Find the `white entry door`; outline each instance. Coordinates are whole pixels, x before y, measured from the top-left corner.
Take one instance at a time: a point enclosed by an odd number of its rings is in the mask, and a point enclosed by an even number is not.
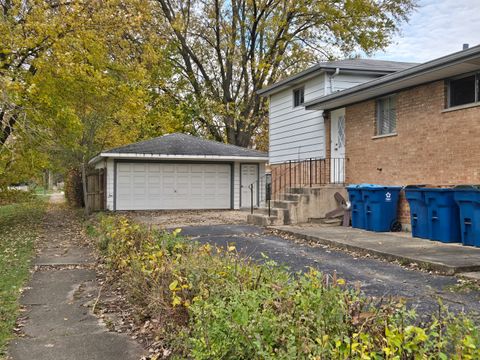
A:
[[[258,205],[258,182],[257,184],[258,176],[258,164],[240,164],[241,182],[241,208],[247,208],[251,206],[252,191],[249,186],[253,184],[253,205],[256,206]]]
[[[231,166],[227,164],[204,164],[141,162],[118,162],[116,172],[116,210],[145,210],[168,209],[229,209],[231,205]]]
[[[345,179],[345,108],[331,111],[331,163],[330,167],[331,181],[333,183],[344,183]]]

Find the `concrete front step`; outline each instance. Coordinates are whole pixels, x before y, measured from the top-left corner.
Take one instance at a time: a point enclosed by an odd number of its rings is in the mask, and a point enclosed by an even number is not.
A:
[[[275,216],[270,216],[262,214],[256,213],[253,214],[248,214],[247,217],[247,221],[250,225],[251,224],[264,227],[269,226],[280,224],[283,224],[278,222],[278,218]]]
[[[322,217],[337,206],[334,195],[337,191],[341,191],[345,192],[341,186],[333,186],[327,187],[323,186],[321,187],[287,188],[284,193],[279,194],[277,199],[270,202],[270,218],[269,211],[267,207],[256,209],[254,214],[248,217],[248,222],[253,224],[266,226],[277,225],[286,225],[300,223],[306,223],[311,216],[315,216]],[[338,226],[338,221],[333,223]]]
[[[284,213],[289,210],[285,208],[277,208],[271,207],[270,210],[270,216],[283,217]],[[270,209],[266,208],[261,207],[263,208],[258,208],[254,210],[254,213],[265,215],[269,215],[269,210]]]
[[[340,218],[309,218],[308,221],[308,223],[316,224],[320,224],[332,226],[339,226],[342,224],[343,220]]]
[[[273,200],[271,203],[271,207],[274,208],[279,208],[286,209],[291,205],[295,205],[299,202],[296,201],[282,200]]]
[[[270,217],[268,208],[259,208],[254,210],[254,213],[247,216],[247,222],[256,225],[264,226],[279,225],[287,225],[291,223],[290,219],[290,212],[288,209],[280,208],[270,208]]]
[[[297,194],[285,193],[280,195],[280,200],[283,201],[293,201],[297,202],[300,201],[302,195],[301,194]]]

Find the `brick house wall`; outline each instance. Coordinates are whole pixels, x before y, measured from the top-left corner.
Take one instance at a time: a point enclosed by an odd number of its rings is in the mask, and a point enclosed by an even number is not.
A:
[[[454,110],[445,110],[446,98],[446,86],[444,81],[438,81],[402,91],[397,93],[397,136],[375,137],[376,101],[370,100],[346,107],[346,183],[371,183],[395,185],[424,184],[441,185],[480,184],[480,106]],[[399,214],[401,223],[409,224],[409,207],[403,196],[400,203]]]

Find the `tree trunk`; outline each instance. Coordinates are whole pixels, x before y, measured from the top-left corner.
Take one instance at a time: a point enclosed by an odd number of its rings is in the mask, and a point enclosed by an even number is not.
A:
[[[44,171],[43,178],[44,182],[43,187],[44,187],[43,189],[44,197],[47,193],[48,187],[48,170],[46,169]]]
[[[50,190],[50,192],[53,188],[53,177],[52,170],[48,169],[47,171],[48,177],[48,190]]]
[[[84,161],[83,159],[81,168],[82,184],[84,203],[84,212],[85,216],[88,216],[90,212],[89,209],[88,197],[87,188],[87,173],[86,175],[87,164],[85,164],[85,159]]]
[[[238,130],[237,129],[235,145],[243,147],[248,148],[252,145],[252,139],[253,135],[252,131],[247,131],[249,132]]]

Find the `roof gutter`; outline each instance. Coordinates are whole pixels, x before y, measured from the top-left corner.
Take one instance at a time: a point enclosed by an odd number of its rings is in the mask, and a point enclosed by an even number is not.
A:
[[[97,162],[102,158],[129,159],[136,159],[169,160],[198,160],[221,161],[263,161],[268,162],[268,156],[258,156],[254,157],[244,156],[229,156],[207,155],[180,155],[158,154],[127,153],[115,153],[103,152],[98,155],[90,160],[88,164],[93,164]]]
[[[465,50],[436,59],[423,64],[412,67],[405,70],[390,74],[385,76],[345,90],[332,94],[315,99],[305,103],[304,105],[307,110],[317,109],[320,110],[328,110],[328,103],[332,101],[342,99],[366,90],[374,88],[379,88],[423,74],[427,74],[433,71],[440,70],[452,65],[476,58],[480,57],[480,44],[467,50]],[[348,105],[348,103],[341,105],[343,106]]]
[[[264,96],[268,96],[283,90],[297,84],[297,82],[308,80],[311,77],[317,72],[328,72],[335,71],[340,68],[336,67],[324,67],[326,66],[318,67],[313,67],[305,71],[287,78],[264,88],[256,91],[257,95]],[[346,67],[341,69],[343,73],[347,72],[353,74],[363,74],[380,75],[384,75],[391,74],[393,71],[374,70],[357,68],[352,68]]]

